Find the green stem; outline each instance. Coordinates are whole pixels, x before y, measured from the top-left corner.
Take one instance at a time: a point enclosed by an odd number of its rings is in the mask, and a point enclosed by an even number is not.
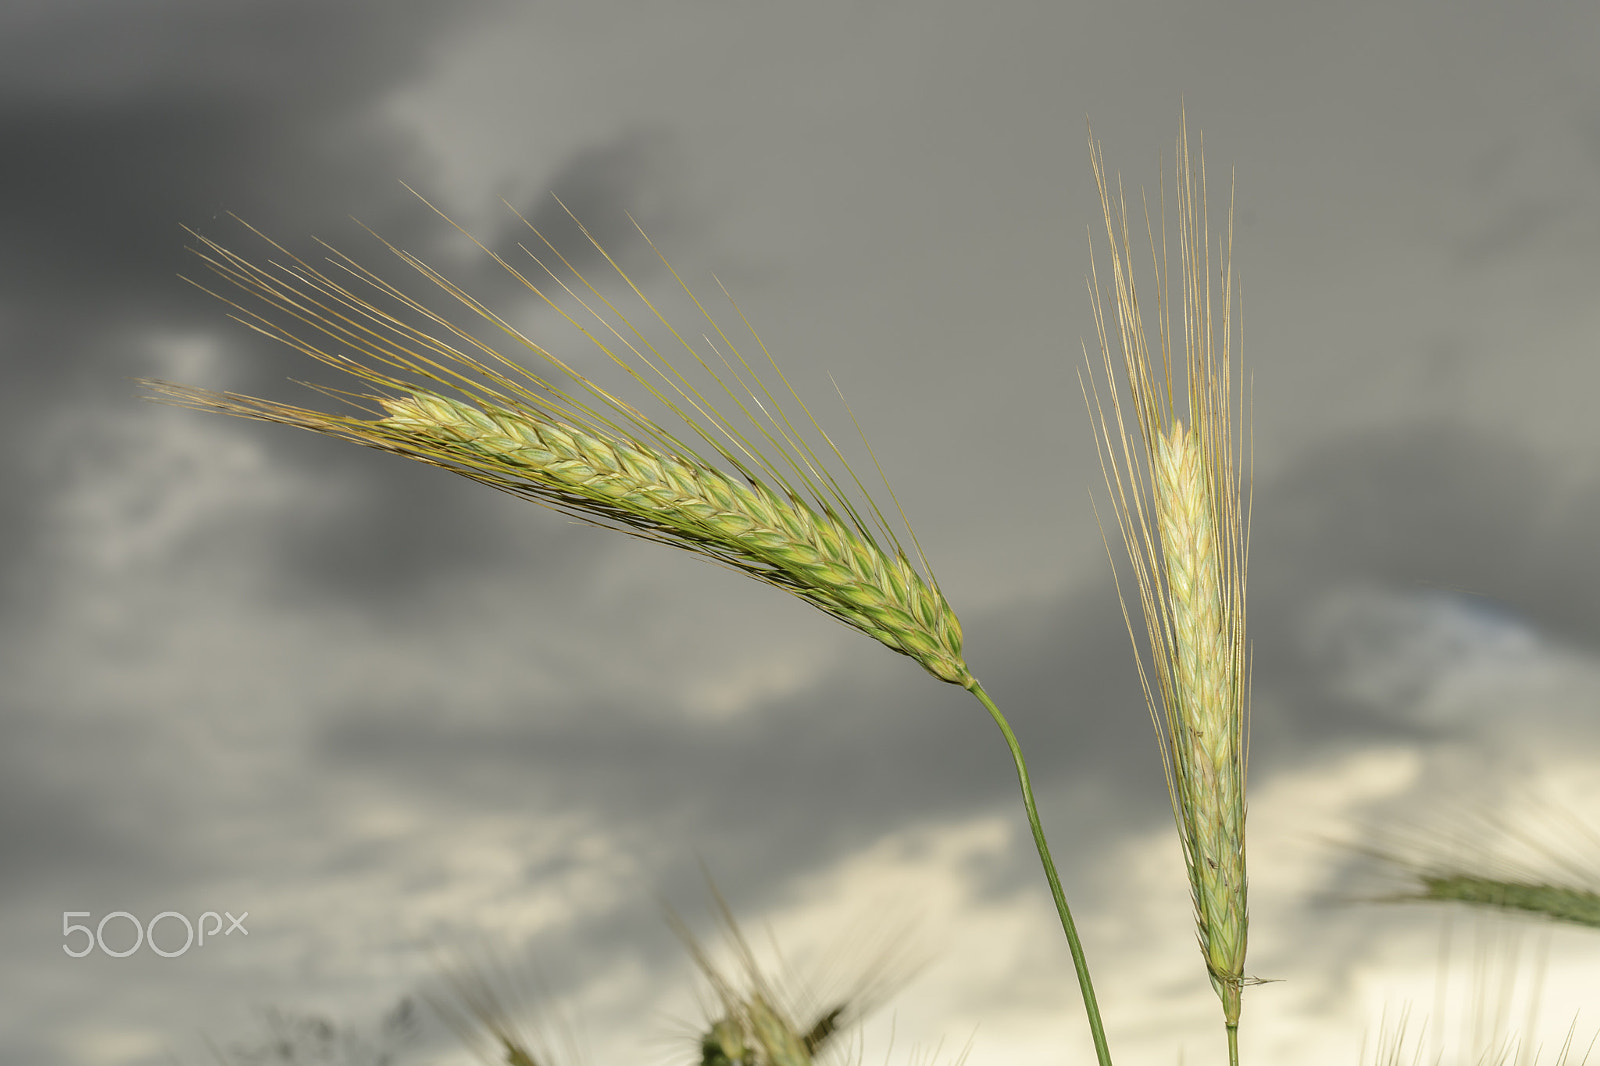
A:
[[[1086,959],[1048,847],[1037,810],[1031,785],[1019,743],[1007,720],[980,684],[974,678],[968,688],[987,710],[1003,734],[1014,760],[1031,830],[1054,900],[1072,957],[1081,991],[1098,1061],[1101,1066],[1111,1066],[1111,1060]]]
[[[1230,1025],[1226,1027],[1227,1029],[1229,1060],[1230,1066],[1238,1066],[1239,1059],[1238,1058],[1237,1025]]]

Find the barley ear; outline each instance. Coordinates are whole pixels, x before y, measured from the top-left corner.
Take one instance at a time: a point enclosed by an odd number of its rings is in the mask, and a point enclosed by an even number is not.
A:
[[[1122,606],[1146,699],[1156,730],[1190,888],[1202,957],[1222,1007],[1234,1061],[1248,928],[1245,828],[1249,664],[1245,636],[1245,579],[1248,549],[1248,502],[1240,491],[1245,460],[1242,411],[1233,408],[1231,235],[1222,263],[1221,322],[1214,321],[1203,154],[1198,175],[1191,169],[1186,130],[1180,129],[1177,150],[1177,193],[1183,354],[1174,353],[1163,196],[1160,249],[1146,209],[1150,250],[1157,272],[1157,345],[1153,352],[1134,285],[1126,199],[1108,187],[1101,153],[1091,136],[1091,151],[1108,237],[1120,359],[1114,356],[1096,270],[1089,281],[1105,381],[1103,395],[1092,362],[1082,378],[1114,516],[1126,550],[1145,625],[1150,658],[1142,655],[1125,597]],[[1133,417],[1127,417],[1118,377],[1125,379]]]
[[[1465,873],[1420,876],[1422,889],[1413,898],[1426,901],[1457,902],[1515,912],[1560,923],[1600,929],[1600,894],[1588,889],[1567,885],[1499,879]]]
[[[663,417],[653,419],[599,386],[411,255],[388,246],[406,265],[471,312],[449,317],[332,249],[327,271],[272,245],[287,260],[259,265],[198,234],[198,259],[239,293],[222,297],[247,325],[382,391],[369,393],[324,392],[382,415],[369,419],[158,381],[142,382],[156,398],[180,405],[287,424],[429,463],[580,518],[698,554],[789,592],[917,662],[942,681],[967,687],[974,681],[962,657],[962,628],[922,557],[920,572],[822,427],[810,421],[826,443],[814,449],[755,369],[684,287],[717,339],[697,348],[682,337],[618,267],[615,274],[707,377],[697,386],[598,287],[564,260],[565,275],[546,268],[548,288],[564,290],[594,321],[577,318],[526,273],[484,248],[514,279],[571,321],[585,337],[664,405]],[[570,384],[563,388],[515,363],[469,331],[475,317],[504,333]],[[678,422],[700,440],[701,452],[674,433]],[[729,417],[711,401],[719,393],[740,411]],[[852,481],[866,499],[857,504],[840,484]],[[822,457],[828,450],[845,475],[837,478]]]
[[[814,1048],[801,1024],[792,1019],[796,1011],[784,1005],[794,997],[785,995],[762,969],[727,905],[707,873],[707,879],[725,939],[737,958],[738,972],[730,972],[718,966],[680,918],[669,909],[666,915],[713,991],[719,1014],[699,1039],[702,1066],[812,1066]]]
[[[1447,821],[1427,826],[1375,827],[1357,849],[1403,875],[1410,885],[1403,891],[1374,897],[1379,901],[1452,903],[1512,913],[1565,925],[1600,929],[1600,868],[1595,858],[1600,852],[1600,830],[1573,810],[1528,796],[1521,803],[1530,808],[1513,820],[1502,807],[1493,811],[1456,806]]]

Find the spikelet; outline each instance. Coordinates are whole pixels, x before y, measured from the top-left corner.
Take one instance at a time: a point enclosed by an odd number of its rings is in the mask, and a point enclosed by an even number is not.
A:
[[[596,242],[594,246],[621,279],[740,410],[748,426],[728,419],[564,258],[569,273],[617,318],[613,324],[552,271],[548,276],[593,315],[595,324],[568,319],[704,442],[720,464],[583,376],[408,253],[388,246],[407,265],[575,384],[566,392],[514,363],[458,325],[332,249],[336,278],[274,246],[290,262],[260,266],[201,236],[194,253],[216,274],[258,302],[254,310],[228,299],[246,324],[384,392],[339,395],[381,417],[360,418],[158,381],[142,382],[157,397],[176,404],[296,426],[435,465],[591,522],[693,552],[783,589],[918,662],[938,679],[969,688],[976,684],[963,661],[961,625],[933,579],[918,571],[869,496],[865,519],[754,370],[707,314],[728,377],[673,329]],[[484,248],[514,279],[555,308],[562,309],[523,273]],[[826,447],[860,489],[839,451],[822,433]]]
[[[1192,894],[1199,942],[1212,984],[1220,999],[1233,1053],[1243,984],[1248,921],[1244,831],[1248,728],[1249,659],[1244,636],[1249,503],[1240,498],[1245,446],[1232,407],[1231,239],[1222,266],[1221,330],[1214,329],[1203,154],[1197,189],[1184,128],[1177,142],[1177,207],[1182,284],[1183,378],[1174,381],[1174,341],[1166,276],[1165,217],[1159,254],[1153,231],[1149,239],[1157,271],[1158,354],[1151,351],[1132,276],[1127,204],[1119,186],[1113,202],[1098,145],[1090,143],[1110,246],[1121,362],[1131,396],[1138,440],[1126,422],[1096,271],[1090,283],[1109,400],[1103,403],[1092,366],[1084,384],[1085,398],[1097,423],[1096,442],[1119,530],[1131,564],[1148,636],[1149,660],[1137,654],[1140,678],[1156,729]],[[1124,616],[1137,653],[1139,642],[1124,598]]]

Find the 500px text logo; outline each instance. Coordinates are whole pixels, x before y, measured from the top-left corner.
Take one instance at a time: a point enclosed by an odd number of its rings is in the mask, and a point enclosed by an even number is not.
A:
[[[219,932],[226,937],[236,930],[248,937],[249,933],[243,923],[249,912],[242,912],[237,918],[225,911],[220,915],[214,911],[204,912],[195,924],[178,911],[163,911],[144,925],[128,911],[113,911],[103,916],[93,929],[86,925],[73,923],[72,918],[92,918],[92,912],[63,912],[63,935],[68,938],[81,931],[87,939],[81,950],[74,950],[70,943],[62,943],[63,951],[71,957],[80,958],[89,954],[98,946],[103,954],[117,958],[128,957],[146,943],[156,954],[169,958],[181,956],[193,945],[204,946],[208,935],[214,938]],[[164,949],[155,942],[156,927],[164,920],[180,923],[185,931],[185,941],[175,950]],[[105,938],[106,926],[114,919],[122,919],[132,926],[133,939],[132,945],[118,951],[107,945]],[[230,922],[223,930],[223,916]],[[208,930],[207,919],[213,923]]]

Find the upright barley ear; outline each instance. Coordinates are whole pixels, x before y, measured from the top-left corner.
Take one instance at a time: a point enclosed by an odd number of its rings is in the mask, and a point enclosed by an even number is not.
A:
[[[1186,130],[1180,130],[1177,148],[1177,205],[1184,347],[1181,380],[1175,380],[1163,195],[1160,252],[1146,213],[1157,274],[1158,354],[1153,359],[1132,277],[1126,200],[1108,188],[1098,145],[1090,145],[1110,246],[1122,372],[1128,382],[1138,439],[1127,426],[1096,271],[1090,284],[1109,400],[1103,403],[1092,367],[1084,379],[1085,398],[1098,424],[1096,440],[1117,524],[1129,557],[1144,619],[1150,657],[1136,654],[1140,678],[1157,733],[1192,896],[1199,942],[1211,982],[1222,1003],[1231,1059],[1235,1062],[1248,923],[1244,829],[1249,673],[1244,621],[1249,507],[1240,490],[1245,457],[1242,410],[1232,408],[1231,235],[1222,263],[1221,323],[1214,322],[1203,156],[1198,181],[1190,166]],[[1124,598],[1124,615],[1137,652],[1139,645]]]

